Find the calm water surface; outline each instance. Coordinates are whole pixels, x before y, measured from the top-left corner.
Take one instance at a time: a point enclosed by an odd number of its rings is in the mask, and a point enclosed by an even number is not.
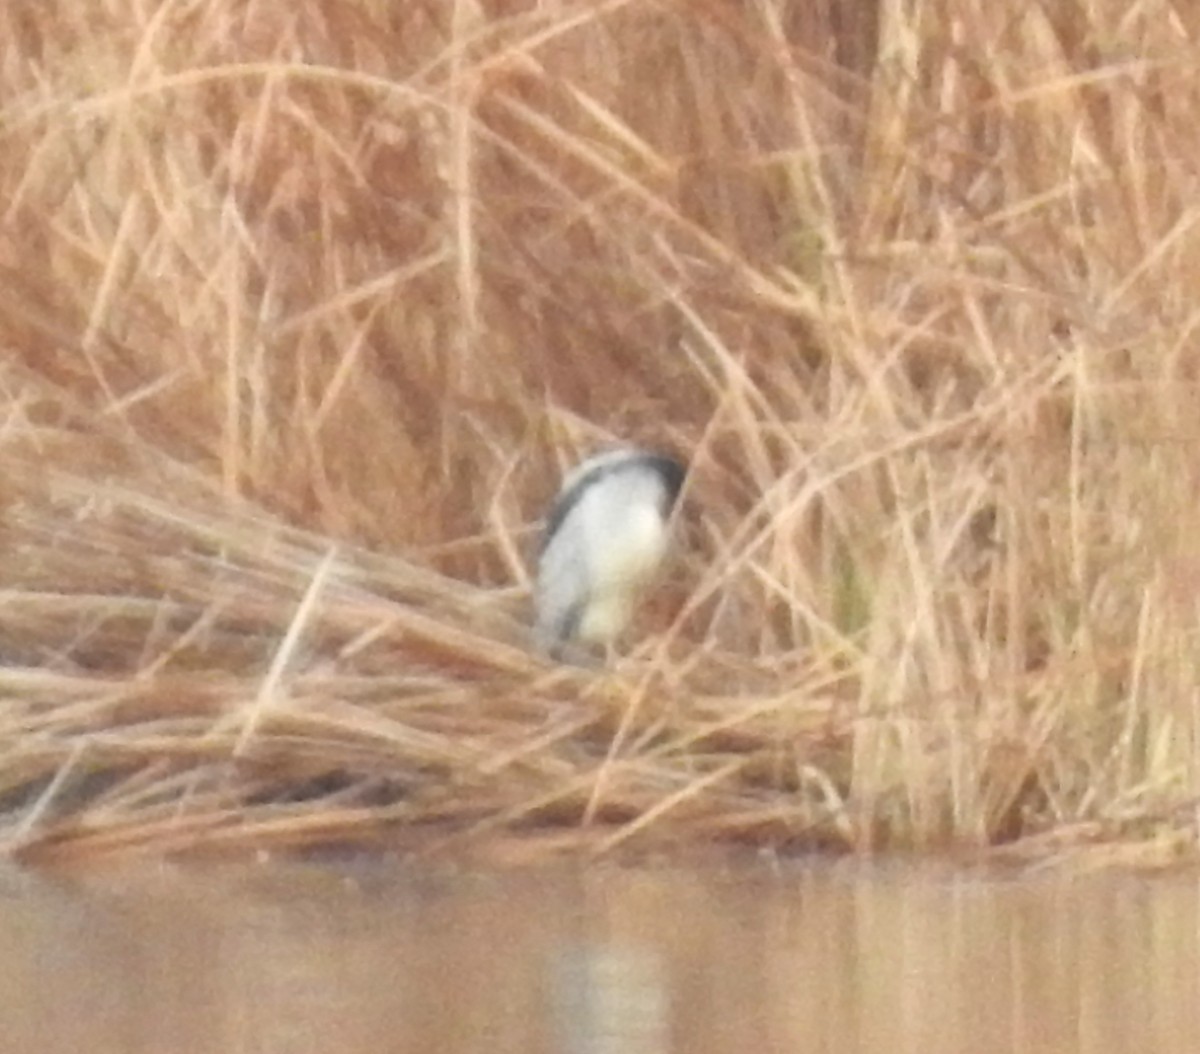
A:
[[[334,867],[278,863],[198,868],[151,864],[87,879],[0,870],[0,1050],[8,1054],[246,1054],[494,1052],[597,1054],[772,1052],[1188,1052],[1200,1051],[1200,876],[988,879],[938,868],[828,864],[739,870],[629,869],[601,866],[503,874],[425,873],[385,860]]]

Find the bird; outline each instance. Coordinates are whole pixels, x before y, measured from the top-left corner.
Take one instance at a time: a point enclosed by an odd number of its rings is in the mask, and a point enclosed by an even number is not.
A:
[[[539,649],[557,660],[571,644],[603,645],[607,652],[631,621],[638,597],[655,573],[668,549],[670,519],[686,477],[686,467],[673,457],[631,446],[606,449],[585,460],[566,475],[548,514],[538,562],[534,601],[535,611],[534,638]]]

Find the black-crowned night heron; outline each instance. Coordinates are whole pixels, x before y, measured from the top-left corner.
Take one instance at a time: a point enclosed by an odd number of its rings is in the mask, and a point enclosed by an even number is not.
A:
[[[631,621],[637,597],[656,571],[667,549],[669,519],[685,478],[685,467],[673,458],[629,447],[603,451],[583,462],[567,475],[548,517],[540,556],[535,594],[535,638],[540,648],[556,657],[572,642],[610,646]]]

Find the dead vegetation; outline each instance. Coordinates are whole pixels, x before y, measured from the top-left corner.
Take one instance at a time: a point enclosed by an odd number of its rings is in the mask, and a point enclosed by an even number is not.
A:
[[[192,4],[11,0],[0,13],[0,469],[0,848],[35,859],[124,850],[388,841],[439,851],[517,839],[591,849],[723,841],[782,847],[969,849],[1051,858],[1089,846],[1122,859],[1161,861],[1194,852],[1198,760],[1196,603],[1200,418],[1196,417],[1200,23],[1183,5],[930,3],[613,1],[539,3],[201,0]],[[530,534],[563,464],[614,436],[660,445],[692,461],[680,559],[646,613],[643,639],[609,672],[553,668],[529,654],[524,625]]]

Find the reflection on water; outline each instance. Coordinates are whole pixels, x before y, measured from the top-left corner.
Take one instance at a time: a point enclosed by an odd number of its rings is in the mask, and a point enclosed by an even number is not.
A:
[[[755,871],[626,870],[608,866],[501,875],[418,873],[393,861],[340,869],[278,864],[197,870],[157,864],[89,880],[0,871],[0,1049],[11,1054],[232,1054],[394,1054],[459,1051],[586,1054],[774,1052],[1192,1052],[1200,1050],[1200,887],[1195,876],[1162,878],[1115,876],[1004,882],[931,869],[838,864]]]

